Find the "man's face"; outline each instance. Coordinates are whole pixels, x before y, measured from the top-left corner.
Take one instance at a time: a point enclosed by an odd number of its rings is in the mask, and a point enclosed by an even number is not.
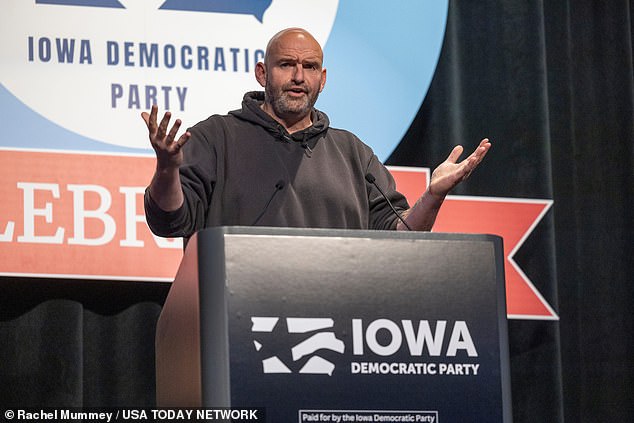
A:
[[[325,83],[325,71],[322,67],[322,52],[318,43],[311,37],[299,32],[291,32],[281,36],[269,49],[266,60],[266,69],[264,81],[266,101],[272,108],[275,115],[283,119],[300,119],[308,115]]]

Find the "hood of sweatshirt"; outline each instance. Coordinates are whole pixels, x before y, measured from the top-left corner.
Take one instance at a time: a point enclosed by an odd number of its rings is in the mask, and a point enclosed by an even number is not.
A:
[[[311,111],[311,115],[312,125],[306,129],[289,134],[287,130],[283,126],[260,108],[264,101],[264,92],[258,91],[248,92],[243,96],[242,108],[228,113],[239,119],[247,121],[263,127],[277,139],[283,142],[289,142],[294,141],[301,142],[304,148],[307,144],[311,150],[320,138],[320,135],[325,134],[329,126],[329,120],[326,114],[314,108]]]

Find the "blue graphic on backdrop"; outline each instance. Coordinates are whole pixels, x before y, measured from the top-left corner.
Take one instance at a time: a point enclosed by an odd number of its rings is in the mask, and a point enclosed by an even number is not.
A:
[[[341,0],[338,5],[334,24],[324,48],[328,76],[325,89],[317,103],[317,107],[329,115],[332,126],[350,130],[373,148],[379,159],[386,160],[405,134],[422,103],[432,79],[443,41],[449,0],[433,0],[400,2],[398,8],[389,2],[375,2],[370,8],[365,0]],[[0,140],[0,145],[10,147],[113,152],[127,152],[152,153],[151,148],[133,148],[116,145],[78,134],[49,120],[29,107],[3,86],[0,90],[0,107],[5,117],[4,135]],[[167,0],[161,4],[162,9],[194,7],[199,10],[220,12],[219,8],[232,6],[232,13],[255,15],[260,20],[271,4],[271,0],[251,2],[248,9],[243,1],[183,1]],[[169,43],[158,52],[167,54],[177,52],[188,61],[190,57],[211,63],[218,57],[219,47],[211,45],[183,46],[177,50]],[[123,7],[119,1],[95,0],[36,0],[41,4]],[[247,60],[242,56],[253,55],[252,51],[231,46],[229,58]],[[205,110],[198,107],[195,113],[201,120],[212,113],[225,113],[229,110]],[[126,41],[120,45],[125,49],[132,48],[137,45]],[[140,61],[144,56],[140,53],[130,57]],[[37,46],[48,52],[38,37]],[[255,61],[249,58],[250,70]],[[201,58],[200,51],[210,53]],[[76,66],[96,66],[90,63]],[[95,42],[88,38],[87,45]],[[239,30],[248,32],[248,27]]]
[[[125,8],[119,1],[115,0],[36,0],[36,4],[46,4],[57,5],[78,6],[101,7],[120,8]]]
[[[317,103],[317,108],[326,112],[330,118],[332,126],[350,130],[371,146],[381,161],[386,160],[404,136],[424,99],[436,68],[444,37],[448,6],[448,0],[398,2],[398,8],[393,2],[374,2],[370,8],[364,0],[344,0],[339,2],[336,19],[324,51],[325,66],[328,70],[326,86]]]
[[[160,9],[188,11],[207,12],[223,13],[244,14],[255,16],[258,21],[262,22],[264,13],[272,3],[272,0],[167,0],[161,5]]]
[[[0,146],[49,150],[63,150],[112,153],[144,154],[153,155],[153,152],[140,149],[114,145],[88,138],[73,132],[43,117],[26,106],[8,91],[4,86],[0,85],[0,110],[7,111],[9,116],[7,123],[8,128],[6,140],[12,142],[7,144],[3,138]],[[50,140],[63,140],[63,145],[52,144]]]

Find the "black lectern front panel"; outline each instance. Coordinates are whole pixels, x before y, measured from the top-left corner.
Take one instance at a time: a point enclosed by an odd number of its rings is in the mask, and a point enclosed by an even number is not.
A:
[[[497,237],[435,234],[400,234],[351,231],[303,231],[244,233],[218,233],[224,240],[224,279],[200,281],[201,285],[224,284],[224,298],[213,299],[212,303],[226,306],[226,339],[217,339],[218,333],[200,334],[210,342],[227,342],[229,356],[229,398],[233,407],[264,407],[269,422],[402,421],[425,422],[469,422],[510,421],[510,407],[503,278],[501,267],[501,242]],[[203,355],[203,370],[222,363],[206,363]],[[203,384],[213,384],[203,374]]]

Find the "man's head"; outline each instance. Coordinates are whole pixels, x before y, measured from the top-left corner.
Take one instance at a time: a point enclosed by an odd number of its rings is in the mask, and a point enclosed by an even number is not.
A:
[[[265,103],[263,107],[265,111],[284,123],[289,127],[310,119],[310,112],[324,86],[326,79],[326,70],[322,67],[323,59],[323,53],[321,47],[311,34],[301,28],[290,28],[282,31],[273,36],[267,47],[264,63],[260,62],[256,66],[256,79],[265,89]]]

